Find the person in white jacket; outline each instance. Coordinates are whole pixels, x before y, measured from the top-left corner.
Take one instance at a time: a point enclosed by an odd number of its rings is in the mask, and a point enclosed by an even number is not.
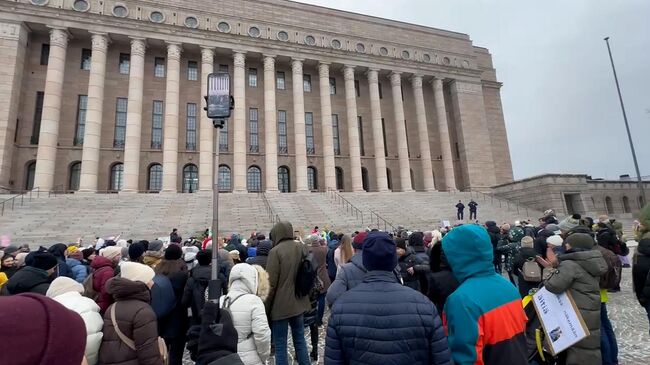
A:
[[[246,365],[263,365],[269,356],[270,350],[271,331],[268,324],[264,303],[269,290],[268,275],[261,266],[241,263],[234,266],[230,272],[229,283],[230,288],[227,295],[221,297],[220,302],[222,308],[227,309],[231,312],[233,322],[238,334],[238,342],[237,349],[242,362]]]
[[[89,365],[95,365],[98,360],[98,354],[103,336],[102,332],[104,321],[99,312],[100,308],[92,299],[82,296],[84,290],[83,285],[70,278],[66,277],[57,277],[50,285],[46,293],[46,296],[58,302],[67,308],[79,314],[85,323],[87,333],[85,353],[86,358]]]

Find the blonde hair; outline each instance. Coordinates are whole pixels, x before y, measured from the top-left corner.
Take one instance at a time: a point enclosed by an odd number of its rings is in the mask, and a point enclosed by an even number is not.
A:
[[[346,234],[342,237],[340,246],[339,247],[341,251],[341,262],[344,264],[348,262],[352,257],[354,253],[352,245],[352,241],[351,236],[350,236]]]
[[[269,278],[268,274],[265,269],[258,265],[251,265],[257,270],[258,276],[257,291],[256,295],[260,297],[264,302],[268,296],[270,287],[269,282]]]

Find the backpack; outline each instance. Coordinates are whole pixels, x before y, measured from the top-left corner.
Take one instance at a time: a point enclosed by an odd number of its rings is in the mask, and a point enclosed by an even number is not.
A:
[[[612,289],[616,288],[620,285],[622,265],[618,256],[611,251],[605,248],[601,248],[601,252],[607,264],[607,272],[601,276],[599,284],[601,289]]]
[[[538,283],[542,281],[542,271],[539,265],[535,260],[535,258],[531,257],[525,261],[522,267],[522,275],[523,279],[527,282],[531,282]]]
[[[82,285],[84,289],[83,296],[87,297],[91,299],[96,302],[98,300],[100,293],[94,290],[93,283],[93,279],[94,273],[90,273],[84,280]]]
[[[525,235],[523,228],[516,226],[515,225],[508,233],[508,240],[511,242],[520,242],[521,240]]]
[[[328,275],[331,281],[332,281],[336,278],[337,272],[337,266],[334,259],[334,255],[336,248],[329,248],[326,257],[326,262]]]
[[[314,287],[317,275],[316,270],[313,263],[313,255],[309,254],[308,256],[303,255],[300,263],[298,269],[297,275],[295,281],[295,294],[297,298],[301,298],[309,295],[310,291]]]

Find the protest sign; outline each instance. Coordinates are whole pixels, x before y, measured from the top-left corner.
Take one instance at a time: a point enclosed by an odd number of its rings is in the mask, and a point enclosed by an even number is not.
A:
[[[533,302],[546,336],[547,344],[549,345],[551,352],[554,356],[580,341],[589,335],[589,332],[578,309],[568,291],[558,295],[550,292],[545,288],[541,288],[533,297]]]

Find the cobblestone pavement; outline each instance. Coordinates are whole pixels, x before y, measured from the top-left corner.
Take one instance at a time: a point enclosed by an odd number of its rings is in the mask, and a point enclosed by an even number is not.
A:
[[[645,311],[638,303],[632,289],[631,269],[627,268],[623,270],[623,276],[620,293],[609,293],[608,313],[615,330],[616,335],[619,348],[619,360],[621,365],[646,365],[650,364],[650,337],[648,320]],[[326,326],[320,327],[319,356],[318,364],[323,364],[324,343]],[[306,340],[311,350],[309,330],[307,327],[305,331]],[[194,363],[188,357],[183,365],[193,365]],[[275,365],[274,359],[270,359],[266,365]],[[292,345],[289,344],[289,355],[292,359]],[[291,365],[298,363],[290,362]],[[587,365],[597,365],[595,364],[584,364]]]

